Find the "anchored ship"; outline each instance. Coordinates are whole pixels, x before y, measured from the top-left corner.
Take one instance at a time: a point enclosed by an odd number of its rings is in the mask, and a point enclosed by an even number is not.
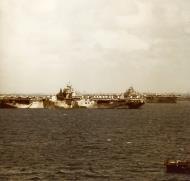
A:
[[[107,109],[112,108],[125,108],[136,109],[141,107],[145,102],[142,96],[138,93],[131,87],[123,94],[117,95],[116,94],[110,95],[102,94],[104,95],[77,95],[71,85],[67,85],[64,89],[60,89],[59,93],[55,95],[57,96],[51,101],[53,101],[56,107],[69,108],[103,108]]]
[[[62,89],[54,96],[38,97],[34,97],[32,98],[27,96],[27,97],[18,96],[10,97],[6,97],[2,99],[0,99],[0,108],[63,108],[67,109],[72,108],[103,108],[107,109],[112,108],[110,109],[117,108],[126,108],[135,109],[139,108],[145,103],[144,98],[131,87],[124,93],[122,94],[101,94],[87,95],[77,94],[74,90],[71,85],[66,85],[66,87]]]
[[[149,103],[176,103],[177,101],[177,96],[173,95],[161,95],[153,94],[150,94],[146,95],[146,102]]]

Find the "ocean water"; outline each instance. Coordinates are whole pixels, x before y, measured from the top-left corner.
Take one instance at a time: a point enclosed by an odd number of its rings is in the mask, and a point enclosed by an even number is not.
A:
[[[40,180],[89,181],[110,181],[115,180],[138,181],[185,181],[190,180],[190,175],[165,173],[164,161],[168,158],[179,159],[190,159],[190,102],[182,102],[175,104],[146,104],[140,109],[133,110],[125,109],[95,109],[91,110],[83,109],[74,109],[70,110],[58,109],[0,109],[0,181],[13,180]]]

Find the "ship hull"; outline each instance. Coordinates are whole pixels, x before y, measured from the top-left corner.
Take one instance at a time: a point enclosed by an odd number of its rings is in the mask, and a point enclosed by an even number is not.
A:
[[[129,109],[137,109],[144,105],[146,103],[142,100],[141,99],[137,100],[129,100],[127,103]]]
[[[0,108],[7,108],[5,109],[13,108],[17,108],[15,106],[3,101],[1,101],[0,104]]]
[[[43,101],[35,101],[33,102],[32,102],[30,106],[27,108],[44,108],[44,106]]]
[[[146,102],[149,103],[176,103],[177,101],[177,97],[175,96],[147,96],[146,98]]]
[[[65,108],[66,109],[71,108],[71,105],[69,104],[65,101],[55,101],[54,104],[56,108]]]
[[[144,103],[140,102],[133,103],[135,102],[129,102],[125,100],[121,100],[109,101],[105,101],[99,100],[98,102],[97,100],[92,108],[103,109],[138,109],[145,103],[143,102]]]

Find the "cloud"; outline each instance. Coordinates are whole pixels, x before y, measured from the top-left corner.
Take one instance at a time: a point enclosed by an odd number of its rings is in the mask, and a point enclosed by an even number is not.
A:
[[[32,1],[20,0],[1,0],[0,5],[1,14],[0,21],[1,26],[0,35],[1,77],[3,77],[3,81],[1,81],[0,91],[23,91],[21,90],[36,92],[53,92],[69,80],[79,89],[90,91],[117,91],[125,89],[132,84],[142,90],[150,89],[159,91],[168,90],[183,90],[190,91],[187,78],[189,74],[188,68],[190,63],[188,63],[190,42],[189,36],[190,30],[190,0],[120,0],[116,2],[115,0],[90,0],[72,0],[68,1],[62,0],[36,0]],[[87,86],[84,82],[88,82]]]

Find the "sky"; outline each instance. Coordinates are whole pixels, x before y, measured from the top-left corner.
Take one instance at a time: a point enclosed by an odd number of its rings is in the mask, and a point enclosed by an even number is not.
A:
[[[141,92],[190,92],[190,22],[190,0],[78,0],[0,0],[0,93],[56,93],[69,82],[77,91],[90,93],[103,92],[123,92],[131,86]]]

